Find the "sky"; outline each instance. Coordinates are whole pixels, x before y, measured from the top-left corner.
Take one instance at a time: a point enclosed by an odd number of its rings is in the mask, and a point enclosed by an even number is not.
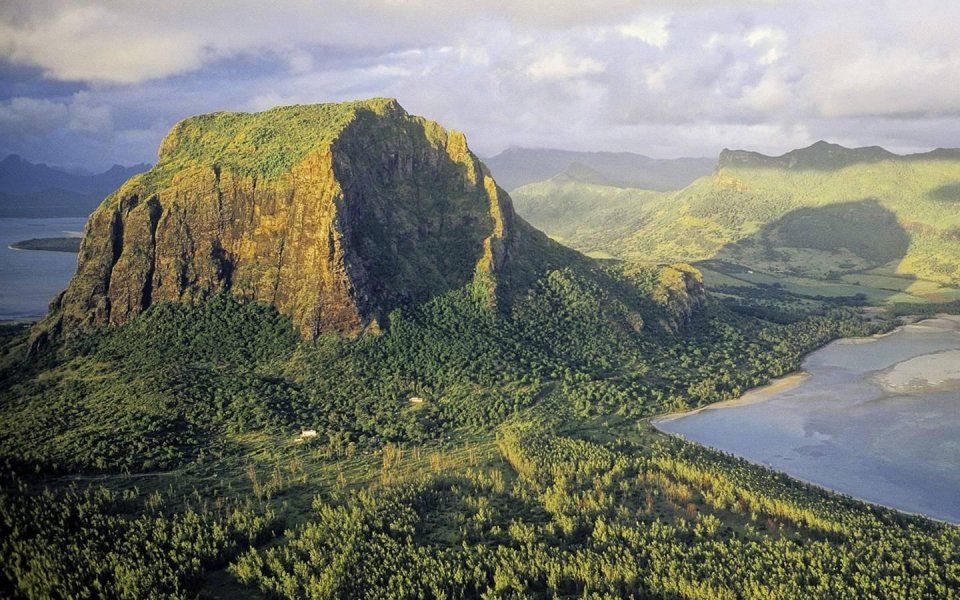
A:
[[[778,154],[823,139],[850,146],[881,145],[899,153],[960,145],[960,3],[954,0],[662,1],[626,0],[254,0],[150,0],[4,0],[0,5],[0,154],[17,153],[30,160],[90,170],[154,160],[160,140],[174,123],[193,114],[225,110],[256,111],[283,104],[328,102],[376,96],[396,97],[407,110],[466,133],[473,151],[487,157],[511,146],[640,152],[654,157],[715,156],[724,146]]]

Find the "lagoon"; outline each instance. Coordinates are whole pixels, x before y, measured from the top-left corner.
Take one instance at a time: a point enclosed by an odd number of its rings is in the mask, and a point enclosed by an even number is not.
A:
[[[693,411],[654,419],[654,425],[663,431],[766,465],[802,480],[873,503],[960,524],[960,317],[942,316],[898,328],[890,334],[870,338],[838,340],[809,355],[803,363],[803,373],[791,375],[730,402],[716,404]]]
[[[36,319],[47,313],[48,303],[66,287],[76,268],[77,255],[72,253],[32,250],[19,250],[10,248],[10,244],[29,239],[81,235],[86,219],[81,218],[30,219],[26,218],[0,218],[0,320]]]

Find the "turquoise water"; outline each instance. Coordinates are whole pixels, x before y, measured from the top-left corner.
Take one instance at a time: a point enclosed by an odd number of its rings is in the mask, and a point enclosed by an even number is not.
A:
[[[85,222],[85,218],[25,219],[0,218],[0,320],[36,318],[45,314],[50,301],[66,287],[76,268],[77,255],[72,253],[25,250],[14,250],[8,247],[13,243],[31,238],[60,237],[81,234]]]
[[[767,394],[758,393],[758,401],[720,405],[671,419],[654,420],[657,428],[774,468],[789,475],[863,500],[960,524],[960,318],[936,318],[902,328],[887,336],[865,340],[839,340],[809,355],[802,367],[810,375],[792,387]]]

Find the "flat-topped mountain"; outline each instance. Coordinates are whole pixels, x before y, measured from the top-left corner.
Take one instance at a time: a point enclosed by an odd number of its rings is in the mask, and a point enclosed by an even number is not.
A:
[[[837,169],[856,163],[868,163],[889,160],[927,160],[936,159],[955,160],[960,159],[960,149],[949,149],[941,148],[925,153],[898,155],[879,146],[873,146],[850,148],[821,140],[807,147],[793,150],[779,156],[770,156],[751,151],[724,149],[719,156],[718,168],[744,167],[748,168],[755,167],[800,170],[808,169],[815,170]]]
[[[328,332],[351,334],[378,329],[391,310],[475,281],[480,292],[494,298],[498,273],[510,259],[520,228],[537,235],[528,225],[518,226],[510,200],[467,146],[464,135],[407,113],[394,99],[376,99],[344,103],[282,107],[259,113],[216,113],[189,118],[174,126],[161,145],[157,163],[149,172],[130,178],[92,214],[80,251],[77,273],[41,327],[42,335],[125,322],[160,301],[193,301],[223,291],[276,306],[307,339]]]

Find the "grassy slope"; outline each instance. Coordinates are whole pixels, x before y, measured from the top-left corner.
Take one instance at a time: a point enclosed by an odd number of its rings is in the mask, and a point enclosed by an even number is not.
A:
[[[585,251],[644,260],[689,260],[719,259],[784,279],[795,278],[794,284],[825,288],[825,295],[865,293],[873,300],[951,300],[957,293],[936,284],[960,284],[960,249],[957,183],[960,179],[960,160],[902,160],[854,164],[838,170],[787,170],[763,168],[728,167],[678,192],[643,198],[643,202],[619,213],[623,220],[617,227],[605,227],[604,212],[595,208],[612,192],[585,186],[551,187],[549,183],[516,193],[521,215],[534,200],[539,207],[551,200],[582,209],[585,213],[570,213],[565,222],[543,226],[548,233],[576,227],[577,235],[568,239],[570,244]],[[531,215],[534,226],[541,224]],[[575,204],[569,198],[580,197]]]
[[[614,187],[576,181],[561,175],[548,181],[524,185],[513,192],[514,205],[517,212],[530,222],[556,239],[589,255],[610,256],[609,247],[599,248],[595,242],[596,231],[604,231],[609,238],[624,237],[632,234],[642,221],[646,204],[656,199],[659,194],[652,191]]]

